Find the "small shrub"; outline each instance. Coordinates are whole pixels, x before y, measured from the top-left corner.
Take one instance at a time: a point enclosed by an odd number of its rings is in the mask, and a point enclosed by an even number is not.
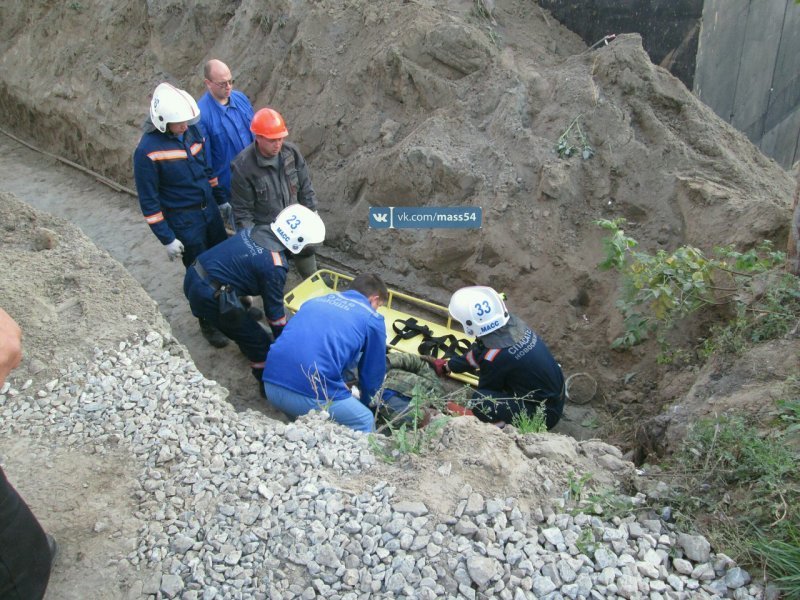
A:
[[[581,126],[580,121],[583,115],[578,115],[570,124],[560,136],[556,143],[556,153],[561,158],[568,158],[579,153],[584,160],[590,159],[595,153],[594,149],[589,145],[588,140]]]
[[[399,456],[410,453],[421,454],[427,449],[432,441],[437,437],[450,418],[442,415],[431,418],[426,424],[428,412],[432,410],[440,410],[447,400],[434,396],[421,386],[415,386],[407,411],[401,414],[396,415],[377,429],[377,433],[386,432],[386,437],[374,434],[370,435],[370,446],[379,457],[386,462],[394,462]]]
[[[539,404],[533,414],[526,412],[521,412],[515,415],[512,424],[521,434],[534,433],[543,433],[547,431],[544,405]]]
[[[622,274],[622,296],[616,303],[624,319],[625,332],[611,344],[613,348],[626,349],[638,344],[655,333],[665,351],[662,362],[670,362],[677,356],[664,340],[664,333],[677,322],[702,308],[722,307],[733,311],[735,317],[725,326],[714,328],[714,334],[702,345],[701,354],[707,355],[719,348],[742,347],[745,340],[754,343],[778,337],[789,331],[800,320],[800,278],[789,275],[776,276],[785,261],[785,254],[773,250],[770,242],[765,241],[757,248],[739,253],[730,247],[716,248],[709,257],[695,247],[683,246],[670,253],[659,249],[654,255],[636,250],[638,243],[623,232],[624,219],[595,221],[597,225],[611,232],[603,241],[605,258],[598,266],[602,269],[615,269]]]

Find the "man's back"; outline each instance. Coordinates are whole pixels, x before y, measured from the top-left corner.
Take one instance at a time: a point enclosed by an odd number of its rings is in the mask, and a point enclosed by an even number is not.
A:
[[[280,337],[270,348],[264,373],[264,381],[325,401],[346,398],[350,393],[343,380],[343,371],[358,362],[362,391],[369,396],[381,386],[385,372],[385,345],[386,337],[383,317],[376,312],[360,292],[348,291],[342,293],[334,293],[307,301],[289,322]]]

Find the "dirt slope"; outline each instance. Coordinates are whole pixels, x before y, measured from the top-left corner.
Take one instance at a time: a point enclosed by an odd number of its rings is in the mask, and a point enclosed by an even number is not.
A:
[[[4,259],[0,268],[0,301],[24,331],[24,359],[0,391],[0,464],[46,528],[59,540],[60,550],[47,595],[48,600],[97,600],[150,597],[142,589],[160,578],[161,563],[156,559],[132,567],[129,560],[148,530],[147,507],[156,504],[157,494],[143,493],[143,482],[151,477],[154,467],[143,448],[118,432],[95,437],[86,434],[82,421],[66,426],[32,416],[30,407],[48,401],[46,391],[62,382],[91,396],[99,390],[92,362],[107,360],[109,349],[123,348],[134,336],[157,332],[173,352],[185,357],[185,349],[172,337],[172,330],[141,287],[122,266],[69,222],[31,208],[9,193],[0,193],[0,254]],[[568,436],[547,434],[518,437],[511,429],[501,430],[470,417],[451,420],[434,452],[424,457],[405,457],[397,464],[380,463],[353,475],[326,469],[326,477],[343,489],[360,494],[387,480],[400,488],[398,498],[421,502],[440,515],[451,514],[466,488],[490,497],[515,497],[526,512],[546,515],[568,487],[573,473],[592,474],[587,490],[626,490],[633,476],[633,464],[622,459],[621,450],[596,440],[579,442]],[[243,398],[234,399],[240,413],[231,411],[223,394],[226,410],[221,413],[239,431],[276,427],[269,410],[257,397],[258,410],[242,410]],[[237,369],[218,352],[216,364],[208,367],[213,374]],[[67,365],[82,365],[78,379],[66,379]],[[191,462],[194,470],[200,468],[187,453],[168,469]]]
[[[271,104],[285,113],[293,138],[308,156],[329,232],[328,253],[354,269],[373,268],[396,286],[444,303],[455,287],[471,283],[489,284],[508,292],[510,306],[542,333],[568,371],[589,370],[600,382],[599,400],[620,393],[624,374],[637,371],[650,386],[662,376],[646,351],[623,355],[607,353],[607,342],[619,333],[620,322],[613,305],[618,286],[614,275],[597,273],[601,233],[592,223],[595,218],[625,216],[632,224],[629,231],[647,248],[733,243],[744,247],[765,237],[785,239],[792,188],[791,177],[700,103],[672,75],[650,63],[636,35],[623,36],[610,45],[588,53],[582,42],[531,1],[498,1],[493,24],[468,0],[439,3],[417,1],[294,2],[245,0],[230,3],[178,0],[156,3],[82,1],[58,4],[40,0],[0,6],[0,104],[3,126],[123,182],[131,183],[130,160],[154,85],[165,78],[201,94],[201,65],[212,56],[230,63],[238,83],[258,107]],[[485,225],[478,233],[368,230],[367,210],[370,205],[455,205],[482,205]],[[560,159],[553,150],[560,134],[578,116],[595,157]]]
[[[165,78],[201,94],[201,66],[210,56],[222,58],[233,67],[238,85],[259,107],[270,104],[284,112],[293,136],[310,160],[329,233],[328,252],[354,269],[374,268],[393,284],[443,303],[456,287],[472,283],[490,284],[508,292],[511,307],[542,332],[568,370],[591,370],[607,394],[620,390],[620,373],[645,369],[637,357],[608,355],[604,350],[621,327],[613,305],[617,282],[613,276],[597,274],[601,234],[592,223],[595,218],[625,216],[644,248],[731,243],[744,246],[765,238],[786,236],[792,179],[692,96],[677,79],[649,62],[637,36],[628,36],[592,52],[532,2],[497,2],[495,25],[476,12],[474,2],[255,2],[220,3],[176,1],[152,4],[89,0],[57,5],[42,1],[0,7],[0,100],[4,126],[124,183],[131,183],[130,158],[153,86]],[[366,211],[372,205],[456,205],[481,205],[485,223],[480,233],[369,230]],[[589,160],[558,158],[554,142],[577,116],[596,155]]]

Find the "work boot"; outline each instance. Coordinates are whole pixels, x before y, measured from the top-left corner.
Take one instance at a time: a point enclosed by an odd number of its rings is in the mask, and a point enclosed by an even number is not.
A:
[[[219,348],[223,348],[229,344],[229,339],[217,328],[209,321],[205,319],[199,319],[201,332],[207,341],[213,346]]]
[[[259,308],[254,306],[251,306],[246,310],[248,317],[256,321],[261,321],[265,314]]]

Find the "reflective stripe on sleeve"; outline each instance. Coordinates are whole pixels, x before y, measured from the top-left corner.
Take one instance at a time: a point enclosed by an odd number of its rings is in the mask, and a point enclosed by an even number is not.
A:
[[[473,354],[472,350],[470,350],[465,357],[470,366],[478,370],[479,366],[479,365],[476,361]]]
[[[147,155],[152,161],[173,160],[186,159],[187,155],[186,151],[181,149],[176,149],[174,150],[166,150],[156,151],[152,152]]]
[[[146,222],[150,225],[153,225],[158,223],[164,221],[163,213],[160,211],[156,213],[145,217]]]
[[[268,320],[270,325],[279,326],[283,326],[287,324],[287,318],[285,315],[280,318],[276,320]]]

